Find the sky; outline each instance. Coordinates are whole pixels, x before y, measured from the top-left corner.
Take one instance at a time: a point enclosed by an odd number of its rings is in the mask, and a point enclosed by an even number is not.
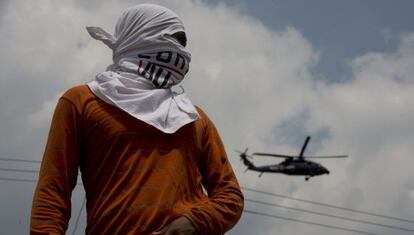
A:
[[[355,231],[348,231],[316,225],[320,224],[379,234],[405,235],[413,232],[373,224],[386,225],[414,230],[414,223],[366,215],[291,199],[298,198],[414,221],[414,171],[412,171],[414,146],[414,43],[414,2],[402,0],[391,1],[379,0],[351,1],[307,0],[272,1],[230,0],[226,1],[208,0],[108,1],[0,0],[0,6],[0,83],[0,158],[20,159],[41,161],[53,110],[59,97],[70,87],[88,82],[111,63],[111,52],[102,44],[90,38],[85,29],[85,25],[100,26],[112,32],[117,18],[124,9],[138,3],[149,2],[163,5],[178,13],[184,21],[188,38],[188,48],[192,55],[189,74],[183,84],[186,92],[194,103],[205,110],[217,127],[246,198],[245,209],[261,213],[267,216],[245,212],[236,226],[227,235],[319,234],[359,234]],[[34,187],[37,176],[35,172],[7,171],[11,169],[38,170],[40,164],[0,160],[0,215],[0,234],[27,234]],[[234,150],[249,148],[249,152],[271,152],[285,154],[297,154],[307,135],[312,136],[305,154],[312,155],[349,154],[350,158],[320,161],[332,173],[305,181],[303,177],[294,177],[278,174],[265,174],[259,178],[257,172],[244,172],[245,168]],[[72,217],[67,234],[83,234],[85,227],[85,210],[80,210],[84,195],[83,188],[77,187],[72,194]],[[307,213],[302,210],[329,214],[372,222],[370,224]],[[254,158],[254,164],[260,165],[277,163],[278,159]],[[250,199],[301,209],[302,211],[254,203]],[[82,214],[75,231],[75,223],[79,210]],[[29,182],[13,181],[9,179],[23,179]],[[267,192],[274,195],[255,192],[251,190]]]

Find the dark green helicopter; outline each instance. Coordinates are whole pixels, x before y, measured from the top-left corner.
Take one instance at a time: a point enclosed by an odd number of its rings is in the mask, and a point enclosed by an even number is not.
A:
[[[256,152],[251,155],[285,158],[285,160],[280,163],[272,165],[259,166],[255,166],[248,158],[252,158],[247,154],[248,148],[243,152],[237,151],[240,155],[243,162],[248,168],[245,170],[251,170],[260,172],[259,177],[265,172],[276,173],[280,173],[290,175],[301,175],[305,176],[305,180],[308,180],[312,177],[316,176],[331,173],[325,167],[320,164],[306,159],[313,158],[345,158],[349,156],[345,155],[325,156],[308,156],[306,157],[303,155],[306,148],[311,137],[307,136],[300,153],[298,156],[294,156],[277,154],[266,153],[262,153]]]

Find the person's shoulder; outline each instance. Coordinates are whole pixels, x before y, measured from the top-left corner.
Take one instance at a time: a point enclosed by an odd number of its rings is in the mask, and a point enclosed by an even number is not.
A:
[[[196,105],[195,106],[195,107],[200,117],[200,118],[197,122],[203,126],[204,128],[207,127],[214,125],[212,121],[208,115],[205,110]]]
[[[82,85],[77,85],[72,87],[68,89],[63,93],[62,97],[69,99],[72,99],[78,97],[78,96],[87,95],[90,93],[89,87],[85,84],[80,84]]]
[[[197,123],[195,123],[198,128],[204,136],[211,135],[218,135],[218,131],[214,123],[208,115],[207,112],[198,106],[195,105],[195,107],[198,113],[199,113],[200,119],[195,122]]]
[[[93,95],[89,88],[86,84],[82,84],[80,85],[74,86],[68,89],[63,93],[62,98],[66,99],[72,102],[73,104],[82,106],[83,103],[87,100],[94,97],[93,96]]]
[[[200,118],[207,117],[207,115],[203,109],[197,105],[194,105],[194,107],[195,107],[197,111],[200,116]]]
[[[206,122],[210,122],[210,120],[206,112],[200,107],[196,105],[193,107],[195,107],[200,117],[200,121]]]
[[[92,97],[93,97],[93,94],[87,84],[82,84],[80,85],[74,86],[65,91],[62,97],[68,99],[72,101],[80,99],[80,98],[85,99]]]

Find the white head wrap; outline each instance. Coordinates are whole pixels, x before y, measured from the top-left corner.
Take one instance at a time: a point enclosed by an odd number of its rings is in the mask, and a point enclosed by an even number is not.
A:
[[[101,41],[113,50],[113,64],[109,66],[106,71],[98,74],[95,79],[87,84],[93,93],[102,100],[123,110],[138,119],[145,122],[166,133],[173,133],[183,126],[198,119],[199,115],[191,102],[184,92],[179,94],[173,91],[171,87],[181,82],[188,71],[191,54],[170,35],[184,30],[183,24],[177,15],[169,9],[154,4],[140,4],[126,10],[119,18],[113,35],[98,27],[87,27],[87,31],[93,38]]]

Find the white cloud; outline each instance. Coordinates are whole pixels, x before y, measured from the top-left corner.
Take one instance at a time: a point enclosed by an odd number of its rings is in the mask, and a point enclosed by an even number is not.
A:
[[[406,207],[410,204],[409,195],[414,185],[411,181],[414,175],[409,166],[414,162],[410,154],[414,151],[414,127],[410,124],[414,118],[414,88],[413,84],[414,46],[413,34],[409,34],[402,37],[401,44],[395,52],[389,53],[372,52],[361,56],[352,60],[352,78],[348,83],[320,86],[315,95],[315,100],[312,104],[310,110],[312,110],[309,122],[311,126],[329,126],[333,139],[326,142],[324,152],[347,151],[351,156],[344,165],[342,161],[333,162],[331,167],[338,176],[328,180],[323,187],[326,191],[332,191],[332,195],[337,196],[344,205],[352,206],[359,200],[349,200],[352,195],[347,194],[355,189],[362,195],[358,207],[362,209],[410,218],[414,217],[413,212]],[[316,198],[318,192],[314,191],[310,193]]]

